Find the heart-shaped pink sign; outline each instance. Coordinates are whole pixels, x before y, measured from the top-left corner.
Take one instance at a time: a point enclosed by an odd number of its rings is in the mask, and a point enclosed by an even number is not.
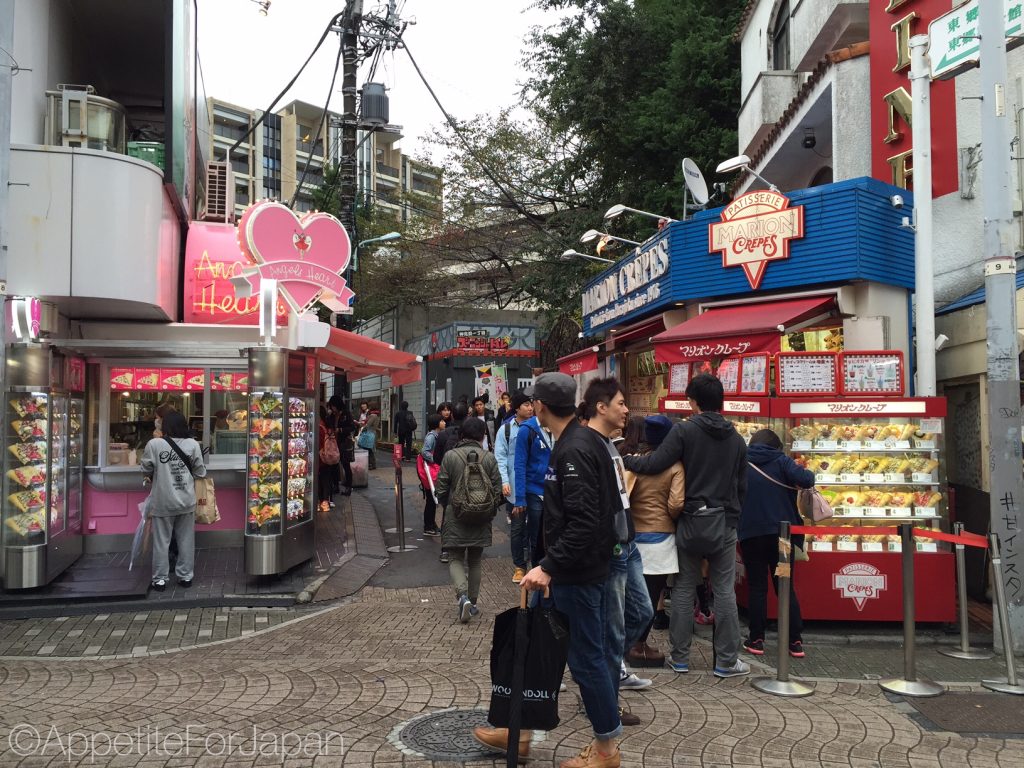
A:
[[[340,221],[332,215],[323,212],[307,213],[300,218],[290,209],[278,202],[265,200],[248,207],[238,225],[239,244],[243,252],[259,269],[261,278],[279,280],[279,289],[294,310],[300,314],[305,313],[320,297],[334,296],[346,307],[354,296],[340,275],[349,264],[351,249],[349,237]]]

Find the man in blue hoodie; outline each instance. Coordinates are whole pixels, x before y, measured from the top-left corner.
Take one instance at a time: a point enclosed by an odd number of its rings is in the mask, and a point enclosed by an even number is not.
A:
[[[513,517],[512,512],[515,506],[514,478],[515,474],[515,443],[521,424],[533,417],[532,399],[522,391],[517,391],[510,399],[510,411],[512,415],[498,427],[495,439],[495,455],[498,461],[502,482],[502,492],[506,499],[508,512],[511,523],[510,539],[514,570],[512,578],[513,583],[519,584],[527,569],[526,551],[527,533],[524,515],[518,514]]]
[[[535,415],[520,424],[515,443],[514,478],[512,484],[515,500],[512,512],[513,521],[518,516],[524,516],[527,534],[526,551],[531,566],[535,566],[542,557],[540,534],[542,527],[545,476],[548,468],[552,446],[550,434],[543,429]]]

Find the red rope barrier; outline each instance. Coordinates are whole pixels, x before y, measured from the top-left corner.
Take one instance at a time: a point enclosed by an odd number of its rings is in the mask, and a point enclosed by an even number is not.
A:
[[[928,529],[916,528],[912,531],[914,536],[970,546],[985,548],[989,546],[988,540],[984,537],[974,533],[965,532],[959,536],[952,534]]]

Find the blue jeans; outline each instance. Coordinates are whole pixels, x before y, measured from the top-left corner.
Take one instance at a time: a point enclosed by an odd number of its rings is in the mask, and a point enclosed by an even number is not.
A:
[[[528,564],[536,565],[541,558],[540,536],[542,527],[543,499],[540,495],[526,494],[526,508],[523,514],[512,517],[511,529],[510,533],[513,563],[517,567],[528,569]]]
[[[551,596],[556,609],[562,612],[568,619],[570,634],[568,654],[568,666],[574,680],[579,684],[581,698],[596,737],[603,739],[618,738],[623,731],[619,716],[617,691],[620,668],[610,669],[608,660],[610,656],[603,627],[605,615],[605,584],[598,583],[583,585],[551,584]]]
[[[620,554],[613,556],[610,563],[610,573],[605,585],[605,613],[606,641],[610,655],[608,664],[615,672],[617,681],[623,657],[634,644],[640,640],[653,618],[654,611],[644,578],[641,554],[634,542],[622,545]]]
[[[527,514],[512,515],[513,503],[507,502],[507,512],[511,518],[510,535],[511,551],[514,567],[527,570],[528,559],[526,554],[527,540]]]

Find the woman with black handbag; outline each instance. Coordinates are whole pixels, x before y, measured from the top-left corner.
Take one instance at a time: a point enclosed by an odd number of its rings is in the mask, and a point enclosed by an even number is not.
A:
[[[194,574],[194,535],[196,504],[195,479],[207,476],[200,444],[190,436],[185,417],[176,411],[169,411],[162,418],[162,436],[155,437],[146,444],[141,464],[145,483],[152,483],[147,512],[152,521],[153,533],[153,573],[151,587],[157,591],[164,591],[169,577],[169,548],[173,536],[178,548],[175,570],[179,585],[186,588],[192,585]]]

